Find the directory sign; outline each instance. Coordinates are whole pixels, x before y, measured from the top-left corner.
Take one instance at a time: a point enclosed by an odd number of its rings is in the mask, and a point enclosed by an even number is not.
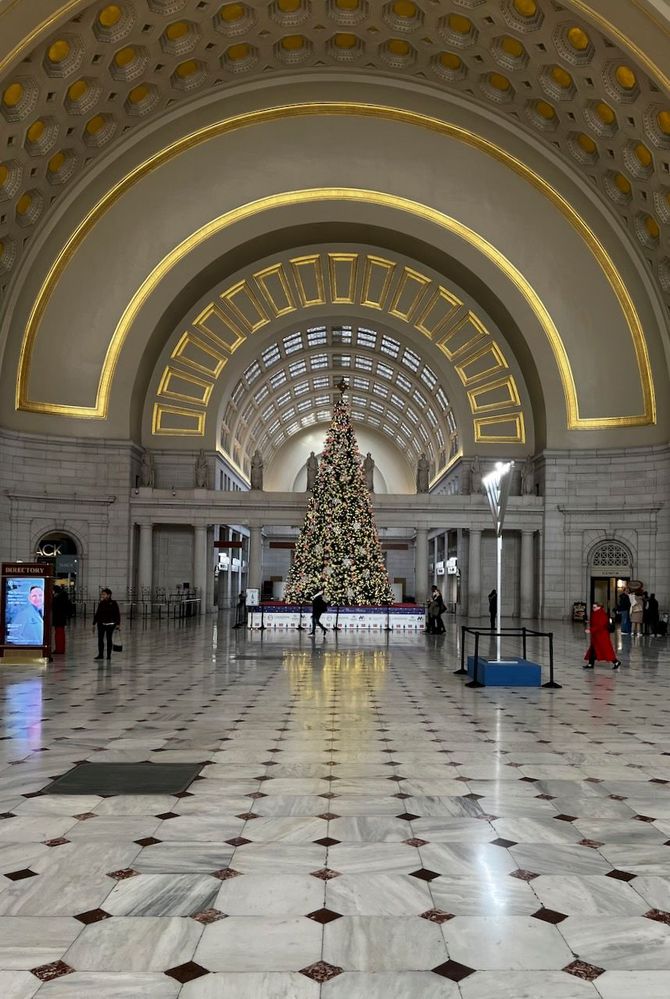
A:
[[[3,563],[2,568],[2,582],[0,620],[3,646],[15,648],[42,648],[48,646],[49,640],[51,585],[51,566],[42,564],[20,563]]]

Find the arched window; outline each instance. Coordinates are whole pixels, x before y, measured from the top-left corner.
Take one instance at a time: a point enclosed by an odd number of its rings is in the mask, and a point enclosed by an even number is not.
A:
[[[629,576],[632,571],[632,556],[630,550],[621,542],[609,540],[600,543],[591,551],[590,564],[594,574],[605,576]]]

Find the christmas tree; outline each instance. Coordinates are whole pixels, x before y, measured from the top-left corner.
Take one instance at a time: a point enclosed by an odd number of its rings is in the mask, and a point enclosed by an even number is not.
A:
[[[342,395],[335,403],[332,419],[302,530],[295,547],[294,560],[289,573],[285,593],[285,601],[293,603],[307,603],[320,589],[328,603],[343,605],[380,605],[393,600],[362,464],[362,457],[357,444],[348,409]],[[347,387],[343,382],[339,386],[342,394]]]

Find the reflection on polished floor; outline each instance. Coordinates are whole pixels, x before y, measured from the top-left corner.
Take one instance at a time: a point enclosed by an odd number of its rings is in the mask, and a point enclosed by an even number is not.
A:
[[[610,999],[666,999],[670,994],[670,655],[666,639],[625,639],[619,674],[604,665],[583,672],[584,634],[577,626],[557,625],[557,672],[564,689],[469,690],[456,675],[459,629],[451,622],[445,636],[354,635],[241,634],[225,619],[178,628],[154,625],[125,632],[125,651],[99,669],[90,631],[74,629],[67,655],[44,671],[0,666],[3,697],[0,742],[0,995],[5,999],[168,999]],[[40,789],[81,761],[207,762],[200,777],[180,796],[39,796]]]

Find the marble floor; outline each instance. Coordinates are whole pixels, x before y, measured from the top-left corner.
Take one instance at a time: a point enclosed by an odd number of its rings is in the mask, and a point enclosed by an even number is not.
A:
[[[623,668],[583,671],[584,633],[578,626],[556,624],[557,677],[563,689],[469,689],[455,673],[461,629],[450,619],[445,636],[333,635],[239,633],[224,615],[219,621],[124,628],[124,652],[99,665],[90,627],[70,628],[67,653],[46,669],[0,666],[0,997],[16,999],[403,999],[666,999],[670,994],[670,656],[667,639],[619,639]],[[204,762],[200,776],[180,796],[40,796],[40,790],[80,761],[146,761]]]

